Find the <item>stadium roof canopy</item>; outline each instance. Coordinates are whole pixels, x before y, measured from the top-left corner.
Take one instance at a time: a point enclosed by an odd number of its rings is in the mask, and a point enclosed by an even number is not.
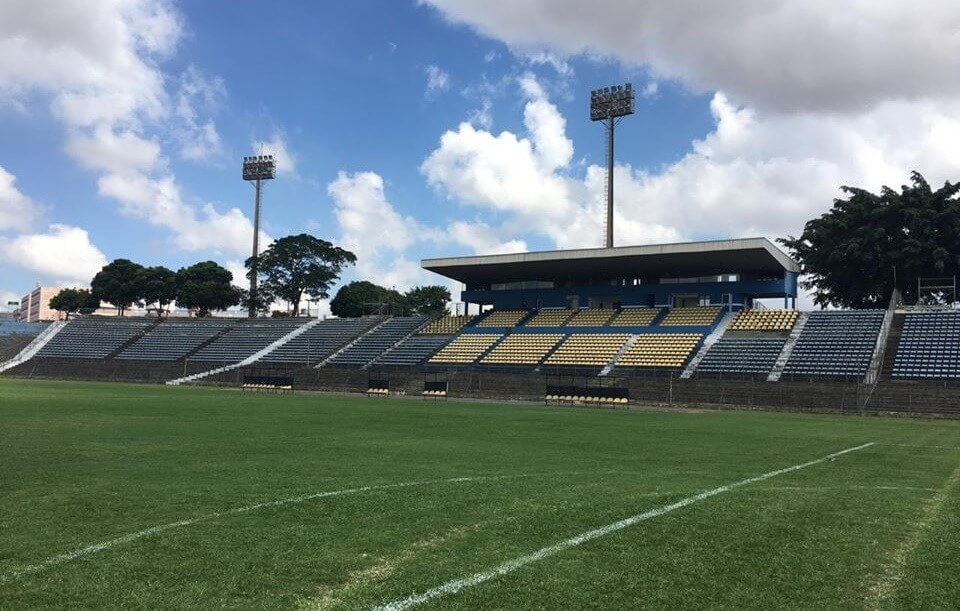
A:
[[[783,277],[785,271],[799,273],[801,266],[766,238],[745,238],[725,240],[652,245],[581,249],[427,259],[421,262],[422,268],[467,284],[476,284],[564,278],[606,278],[637,277],[646,275],[667,276],[695,276],[735,272]]]

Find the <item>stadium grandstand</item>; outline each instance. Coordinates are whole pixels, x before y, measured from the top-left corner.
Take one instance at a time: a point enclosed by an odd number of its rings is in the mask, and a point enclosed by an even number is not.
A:
[[[911,411],[949,412],[959,394],[949,382],[960,378],[960,312],[940,308],[903,310],[892,298],[890,309],[803,311],[796,310],[798,264],[765,238],[493,255],[424,260],[423,268],[463,285],[460,314],[314,319],[169,319],[84,316],[50,325],[0,324],[0,341],[7,335],[2,370],[16,376],[115,379],[257,387],[263,379],[277,379],[294,388],[366,392],[372,383],[388,385],[390,392],[422,396],[426,388],[445,387],[444,395],[536,400],[546,397],[545,387],[601,384],[633,402],[721,404],[800,409],[891,410],[907,396]]]

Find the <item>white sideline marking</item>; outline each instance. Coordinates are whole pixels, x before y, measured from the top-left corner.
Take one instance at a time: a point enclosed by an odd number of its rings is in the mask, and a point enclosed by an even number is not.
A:
[[[518,478],[559,476],[589,474],[613,474],[619,472],[569,472],[474,476],[460,477],[435,480],[425,480],[366,486],[322,492],[270,501],[208,514],[193,518],[156,526],[49,558],[37,564],[25,566],[0,576],[0,585],[39,571],[142,538],[158,534],[171,529],[193,525],[200,522],[227,516],[241,514],[268,507],[274,507],[301,503],[313,500],[359,493],[408,487],[449,483],[461,483],[475,481]]]
[[[960,446],[938,445],[915,444],[899,443],[889,443],[883,445],[888,445],[898,447],[916,448],[929,449],[937,449],[960,450]]]
[[[871,442],[836,452],[815,460],[773,471],[709,490],[681,500],[613,523],[575,536],[527,555],[510,560],[490,570],[476,573],[467,577],[453,580],[419,594],[387,603],[373,608],[373,611],[401,611],[444,596],[456,593],[465,588],[483,583],[597,538],[602,537],[641,522],[693,504],[703,500],[755,482],[766,480],[783,474],[804,469],[871,446],[874,442]]]

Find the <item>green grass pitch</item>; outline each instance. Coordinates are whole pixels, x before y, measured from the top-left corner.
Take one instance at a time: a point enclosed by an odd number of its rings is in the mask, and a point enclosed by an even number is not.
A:
[[[0,379],[0,608],[131,608],[368,609],[432,591],[437,595],[417,609],[740,608],[956,608],[960,592],[960,422],[749,412],[651,412],[311,395],[264,395],[222,390],[85,383],[32,382]],[[571,542],[571,537],[690,498],[696,501],[588,540]],[[698,499],[694,495],[872,442],[868,447]],[[456,582],[566,541],[566,547],[475,583]],[[434,591],[451,582],[464,586]]]

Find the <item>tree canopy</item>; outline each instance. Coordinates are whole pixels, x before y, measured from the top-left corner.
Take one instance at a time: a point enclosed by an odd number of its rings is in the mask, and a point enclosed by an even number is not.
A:
[[[69,320],[70,314],[81,310],[90,307],[94,299],[90,291],[85,289],[65,288],[52,297],[49,302],[49,307],[65,314],[65,318]]]
[[[111,303],[118,311],[121,316],[127,308],[139,302],[142,297],[142,275],[144,268],[138,264],[126,259],[117,259],[103,267],[94,277],[91,282],[92,293],[98,298]]]
[[[245,264],[250,271],[255,265],[262,280],[259,290],[271,297],[281,299],[291,304],[294,317],[299,313],[299,304],[305,295],[315,298],[325,298],[345,267],[356,262],[356,256],[351,252],[308,234],[300,234],[277,239],[258,257],[250,257]],[[262,297],[258,295],[258,301],[263,301]]]
[[[218,310],[223,310],[236,305],[240,302],[241,294],[240,290],[232,285],[233,273],[212,261],[206,261],[182,268],[176,274],[176,287],[177,301],[180,306],[197,310],[197,315],[202,317],[209,316],[211,311]]]
[[[405,295],[406,302],[411,312],[422,314],[434,313],[444,311],[451,298],[450,292],[448,288],[440,285],[430,285],[428,286],[418,286],[408,291]]]
[[[162,316],[169,306],[177,297],[176,273],[163,266],[143,268],[140,279],[140,298],[146,305],[156,304],[157,315]]]
[[[885,186],[878,195],[860,188],[842,187],[846,199],[836,199],[830,211],[807,223],[801,235],[779,240],[802,265],[806,279],[801,283],[804,288],[816,290],[815,301],[818,305],[858,308],[885,307],[896,282],[907,303],[917,300],[917,279],[923,277],[956,275],[960,266],[960,203],[957,198],[960,183],[947,183],[934,191],[920,173],[911,174],[911,184],[902,186],[899,192]]]
[[[341,287],[330,304],[332,314],[341,317],[358,317],[363,315],[380,313],[379,306],[383,306],[384,313],[404,314],[409,312],[404,296],[397,291],[380,286],[367,281],[353,281]]]

